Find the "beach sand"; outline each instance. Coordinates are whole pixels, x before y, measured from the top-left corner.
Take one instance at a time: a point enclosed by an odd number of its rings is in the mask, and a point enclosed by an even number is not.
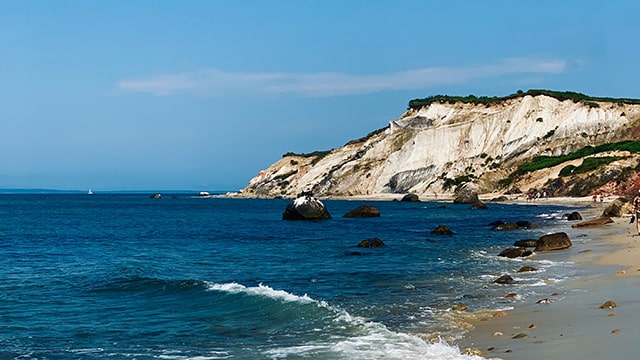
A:
[[[571,233],[593,239],[585,242],[572,238],[574,245],[571,249],[553,253],[553,257],[565,253],[568,261],[574,262],[584,276],[568,282],[566,292],[548,295],[549,303],[538,303],[535,298],[513,303],[514,308],[498,317],[486,316],[474,321],[472,328],[457,345],[462,349],[475,348],[481,350],[485,358],[529,360],[537,359],[637,359],[640,346],[636,335],[640,327],[640,237],[635,236],[635,224],[629,224],[629,217],[614,218],[616,223],[600,227],[582,228]],[[599,216],[607,203],[594,205],[586,198],[576,199],[570,198],[554,199],[549,202],[565,205],[584,205],[592,207],[581,215],[586,219]],[[618,307],[605,309],[599,307],[607,301],[614,301]],[[544,258],[545,253],[534,255]]]

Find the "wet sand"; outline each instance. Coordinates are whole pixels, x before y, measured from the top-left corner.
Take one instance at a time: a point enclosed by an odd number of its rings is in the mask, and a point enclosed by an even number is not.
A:
[[[472,330],[457,344],[461,349],[476,348],[482,351],[485,358],[529,360],[537,359],[635,359],[640,357],[637,353],[640,348],[636,335],[640,327],[640,237],[635,236],[635,224],[629,224],[629,217],[614,218],[616,223],[600,227],[573,229],[572,234],[582,234],[571,241],[575,244],[571,249],[562,251],[567,256],[567,260],[574,262],[584,276],[567,283],[567,290],[562,293],[548,294],[549,303],[537,303],[535,298],[513,303],[514,308],[502,317],[485,317],[481,320],[474,321]],[[588,198],[575,199],[549,200],[553,203],[565,205],[589,205],[591,209],[581,213],[585,220],[599,216],[607,203],[590,205]],[[614,301],[618,307],[603,309],[599,307],[607,301]],[[589,237],[593,241],[581,242],[579,236]],[[545,252],[534,255],[544,258]],[[517,293],[517,284],[513,290]]]

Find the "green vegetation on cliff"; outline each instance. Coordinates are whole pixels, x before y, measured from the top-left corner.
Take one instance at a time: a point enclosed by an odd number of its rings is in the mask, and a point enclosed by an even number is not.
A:
[[[598,102],[607,102],[625,104],[640,104],[640,99],[615,98],[599,97],[593,97],[580,93],[568,91],[556,91],[540,89],[532,89],[524,92],[520,90],[513,94],[502,97],[492,96],[494,97],[482,96],[478,97],[474,95],[464,96],[435,95],[426,98],[409,100],[408,109],[419,109],[422,107],[427,106],[433,103],[448,103],[452,104],[457,102],[468,103],[478,105],[490,105],[499,103],[511,99],[523,97],[528,95],[533,96],[544,95],[555,98],[560,101],[571,100],[575,102],[582,102],[590,107],[599,107]]]
[[[506,186],[510,185],[516,178],[527,173],[555,166],[565,162],[589,156],[600,153],[612,151],[628,151],[632,153],[640,153],[640,141],[629,141],[605,144],[594,147],[588,146],[570,154],[558,156],[536,156],[529,161],[522,164],[508,177],[500,181],[501,185]],[[580,171],[588,171],[594,168],[616,160],[612,160],[609,156],[608,158],[599,160],[593,160],[585,159],[586,163]],[[563,174],[568,174],[575,173],[575,169],[568,168],[567,170],[563,169]]]

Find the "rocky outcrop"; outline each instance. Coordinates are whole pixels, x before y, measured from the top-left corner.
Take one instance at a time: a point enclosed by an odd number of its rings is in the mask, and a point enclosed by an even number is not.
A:
[[[318,220],[331,219],[331,216],[321,201],[307,193],[303,193],[303,194],[291,202],[287,207],[283,213],[282,220]]]
[[[567,234],[563,232],[557,233],[544,235],[538,239],[535,251],[550,251],[566,249],[571,248],[572,244]]]
[[[411,108],[384,128],[332,150],[307,154],[288,154],[252,179],[238,196],[255,197],[293,197],[302,191],[311,190],[317,197],[415,193],[420,196],[441,193],[453,194],[465,187],[482,194],[494,191],[502,186],[498,183],[509,176],[523,162],[539,155],[557,156],[570,153],[587,146],[594,146],[626,139],[636,139],[640,131],[640,105],[621,102],[560,100],[546,95],[525,94],[487,105],[457,102],[434,102],[421,108]],[[557,169],[541,174],[535,174],[501,191],[513,193],[525,192],[537,186],[543,186],[546,180],[557,178],[564,184],[570,180],[558,178],[558,173],[564,165],[560,165]],[[546,187],[557,193],[557,186],[552,183]],[[637,158],[629,158],[626,162],[637,164]],[[603,174],[604,181],[610,175]]]

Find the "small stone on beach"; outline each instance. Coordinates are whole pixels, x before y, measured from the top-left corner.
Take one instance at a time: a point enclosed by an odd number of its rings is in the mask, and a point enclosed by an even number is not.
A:
[[[497,331],[492,335],[495,336],[502,336],[505,334],[501,333],[503,332]]]
[[[611,332],[612,334],[616,334],[620,332],[620,329],[614,328],[616,329],[612,329]]]
[[[613,301],[610,300],[605,302],[598,308],[603,309],[607,309],[616,308],[617,306],[617,304]]]
[[[615,313],[611,313],[606,316],[613,317],[617,316],[617,314]]]
[[[626,274],[626,271],[624,270],[619,270],[621,271],[617,271],[616,274],[618,275],[622,275]]]
[[[513,339],[521,339],[526,338],[529,336],[525,333],[520,333],[516,334],[516,335],[511,338]]]

